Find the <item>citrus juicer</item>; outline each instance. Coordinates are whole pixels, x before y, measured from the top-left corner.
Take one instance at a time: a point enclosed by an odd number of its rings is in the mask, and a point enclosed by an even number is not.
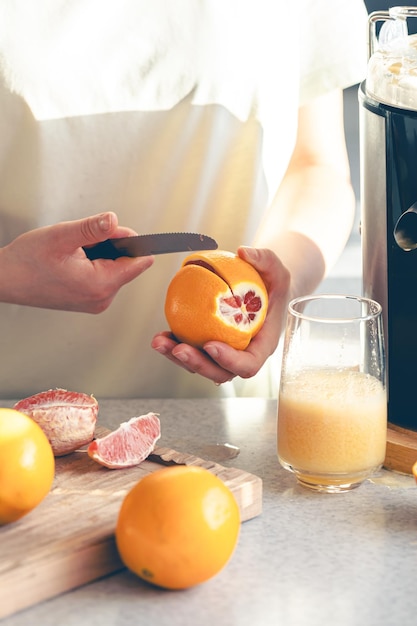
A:
[[[386,354],[388,410],[389,426],[385,466],[411,474],[412,462],[417,460],[417,137],[417,35],[409,35],[408,28],[409,21],[417,18],[417,6],[396,6],[387,11],[372,12],[369,16],[369,59],[366,79],[359,85],[360,135],[361,222],[363,294],[378,301],[383,307]]]

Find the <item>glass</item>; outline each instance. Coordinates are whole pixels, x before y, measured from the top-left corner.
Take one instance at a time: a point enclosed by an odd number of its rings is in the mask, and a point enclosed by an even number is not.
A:
[[[343,492],[358,486],[380,468],[385,458],[387,429],[387,403],[385,381],[385,361],[381,306],[375,301],[361,297],[345,295],[317,295],[294,299],[289,305],[284,342],[278,408],[278,458],[284,468],[294,473],[299,483],[314,490],[328,492]]]

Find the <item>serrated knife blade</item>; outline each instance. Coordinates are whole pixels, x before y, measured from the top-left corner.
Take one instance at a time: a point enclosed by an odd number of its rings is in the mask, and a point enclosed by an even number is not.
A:
[[[144,256],[180,252],[188,252],[202,250],[213,250],[218,248],[217,242],[212,238],[206,235],[196,233],[178,232],[173,233],[168,233],[148,234],[118,238],[114,239],[108,239],[95,245],[83,248],[85,253],[90,260],[101,259],[115,259],[123,256],[132,257]]]

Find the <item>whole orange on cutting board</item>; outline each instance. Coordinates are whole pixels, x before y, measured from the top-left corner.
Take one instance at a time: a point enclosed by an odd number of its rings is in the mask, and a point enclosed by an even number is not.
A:
[[[46,496],[50,490],[54,479],[55,463],[52,448],[46,436],[39,425],[28,416],[10,408],[0,408],[0,525],[16,521],[34,509]]]
[[[123,563],[134,573],[148,582],[167,589],[185,589],[202,583],[214,576],[224,567],[231,557],[237,544],[240,530],[240,511],[233,494],[223,481],[208,470],[198,466],[177,466],[161,469],[141,479],[130,491],[122,502],[116,527],[116,544]]]
[[[165,303],[165,315],[172,333],[178,340],[202,349],[206,341],[215,340],[222,341],[239,350],[244,350],[263,325],[266,316],[268,304],[268,295],[264,282],[256,269],[237,255],[226,251],[216,250],[191,254],[186,258],[168,286]]]

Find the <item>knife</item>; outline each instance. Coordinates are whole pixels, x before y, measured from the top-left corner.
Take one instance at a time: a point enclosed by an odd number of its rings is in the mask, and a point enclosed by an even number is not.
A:
[[[212,238],[205,235],[194,233],[161,233],[157,234],[149,234],[112,239],[108,239],[95,245],[83,248],[86,255],[91,261],[99,258],[108,259],[115,259],[123,256],[134,257],[179,252],[187,252],[201,250],[213,250],[218,248],[217,242]]]

